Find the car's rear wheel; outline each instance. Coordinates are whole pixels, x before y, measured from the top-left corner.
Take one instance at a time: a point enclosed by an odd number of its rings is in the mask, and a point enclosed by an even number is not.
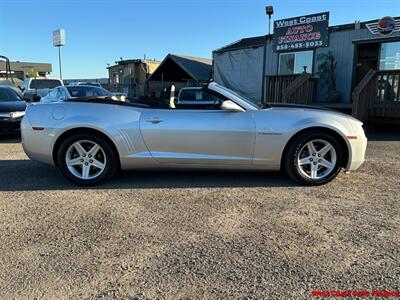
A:
[[[58,159],[58,165],[63,175],[73,182],[80,185],[92,185],[97,184],[111,177],[116,172],[117,168],[116,154],[114,150],[105,139],[100,136],[91,133],[75,134],[67,138],[63,141],[59,148],[57,157]]]
[[[328,182],[335,178],[340,171],[343,153],[339,143],[333,136],[326,133],[310,132],[297,136],[289,146],[285,159],[285,164],[286,170],[290,177],[301,183],[309,185],[320,185]]]

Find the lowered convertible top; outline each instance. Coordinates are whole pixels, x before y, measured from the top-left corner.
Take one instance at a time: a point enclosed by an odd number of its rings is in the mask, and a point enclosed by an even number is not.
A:
[[[140,103],[134,103],[115,100],[112,97],[108,96],[91,96],[87,97],[84,97],[70,98],[63,101],[68,102],[74,102],[93,103],[108,104],[134,107],[145,108],[150,108],[150,106],[146,104]]]

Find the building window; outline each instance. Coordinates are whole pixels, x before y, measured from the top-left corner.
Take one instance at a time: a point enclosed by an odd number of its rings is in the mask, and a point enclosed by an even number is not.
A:
[[[284,53],[280,53],[279,57],[279,61],[278,74],[281,75],[298,74],[303,72],[305,66],[308,73],[312,73],[313,59],[313,52],[311,49],[310,51],[292,52]]]
[[[400,69],[400,42],[386,42],[388,43],[383,43],[381,44],[380,55],[380,60],[379,69],[382,70],[393,70]]]
[[[118,72],[114,72],[113,74],[114,84],[119,84],[119,80],[120,82],[119,77],[119,76]]]

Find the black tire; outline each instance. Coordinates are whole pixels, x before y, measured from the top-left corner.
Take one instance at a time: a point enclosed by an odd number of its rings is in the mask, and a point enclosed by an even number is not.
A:
[[[289,176],[296,181],[302,184],[309,185],[322,185],[328,183],[336,177],[340,171],[342,166],[342,159],[343,155],[341,147],[338,141],[331,135],[327,133],[323,133],[315,131],[308,131],[294,138],[294,139],[288,147],[284,160],[285,169]],[[330,173],[326,174],[326,176],[316,179],[308,177],[302,172],[301,168],[298,163],[298,158],[300,152],[306,144],[314,140],[322,140],[327,142],[331,144],[336,152],[336,162]]]
[[[78,185],[85,186],[89,186],[98,184],[102,182],[111,178],[115,174],[118,169],[118,165],[119,165],[117,160],[118,156],[113,147],[109,143],[109,142],[100,135],[89,132],[85,133],[75,134],[66,138],[61,144],[58,150],[57,157],[57,163],[60,170],[65,177],[74,183]],[[66,155],[68,150],[76,141],[88,141],[96,143],[100,146],[102,151],[101,155],[105,157],[105,166],[101,173],[97,177],[89,179],[85,179],[79,178],[72,173],[67,166],[66,161]]]

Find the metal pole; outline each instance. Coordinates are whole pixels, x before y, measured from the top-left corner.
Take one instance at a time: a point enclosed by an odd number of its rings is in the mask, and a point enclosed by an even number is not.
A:
[[[268,31],[268,35],[270,35],[271,19],[271,15],[269,15],[269,22]]]
[[[59,63],[60,79],[61,81],[62,79],[62,70],[61,55],[61,46],[58,46]]]
[[[269,15],[268,35],[269,36],[266,36],[264,44],[263,59],[263,64],[262,81],[262,89],[261,94],[262,96],[261,103],[264,103],[265,99],[265,82],[266,64],[266,53],[267,41],[270,35],[271,16],[271,15]]]
[[[263,63],[262,80],[262,89],[261,93],[262,97],[261,99],[261,103],[264,103],[265,99],[265,71],[266,57],[265,59],[266,54],[267,38],[266,36],[264,44],[263,59]]]

